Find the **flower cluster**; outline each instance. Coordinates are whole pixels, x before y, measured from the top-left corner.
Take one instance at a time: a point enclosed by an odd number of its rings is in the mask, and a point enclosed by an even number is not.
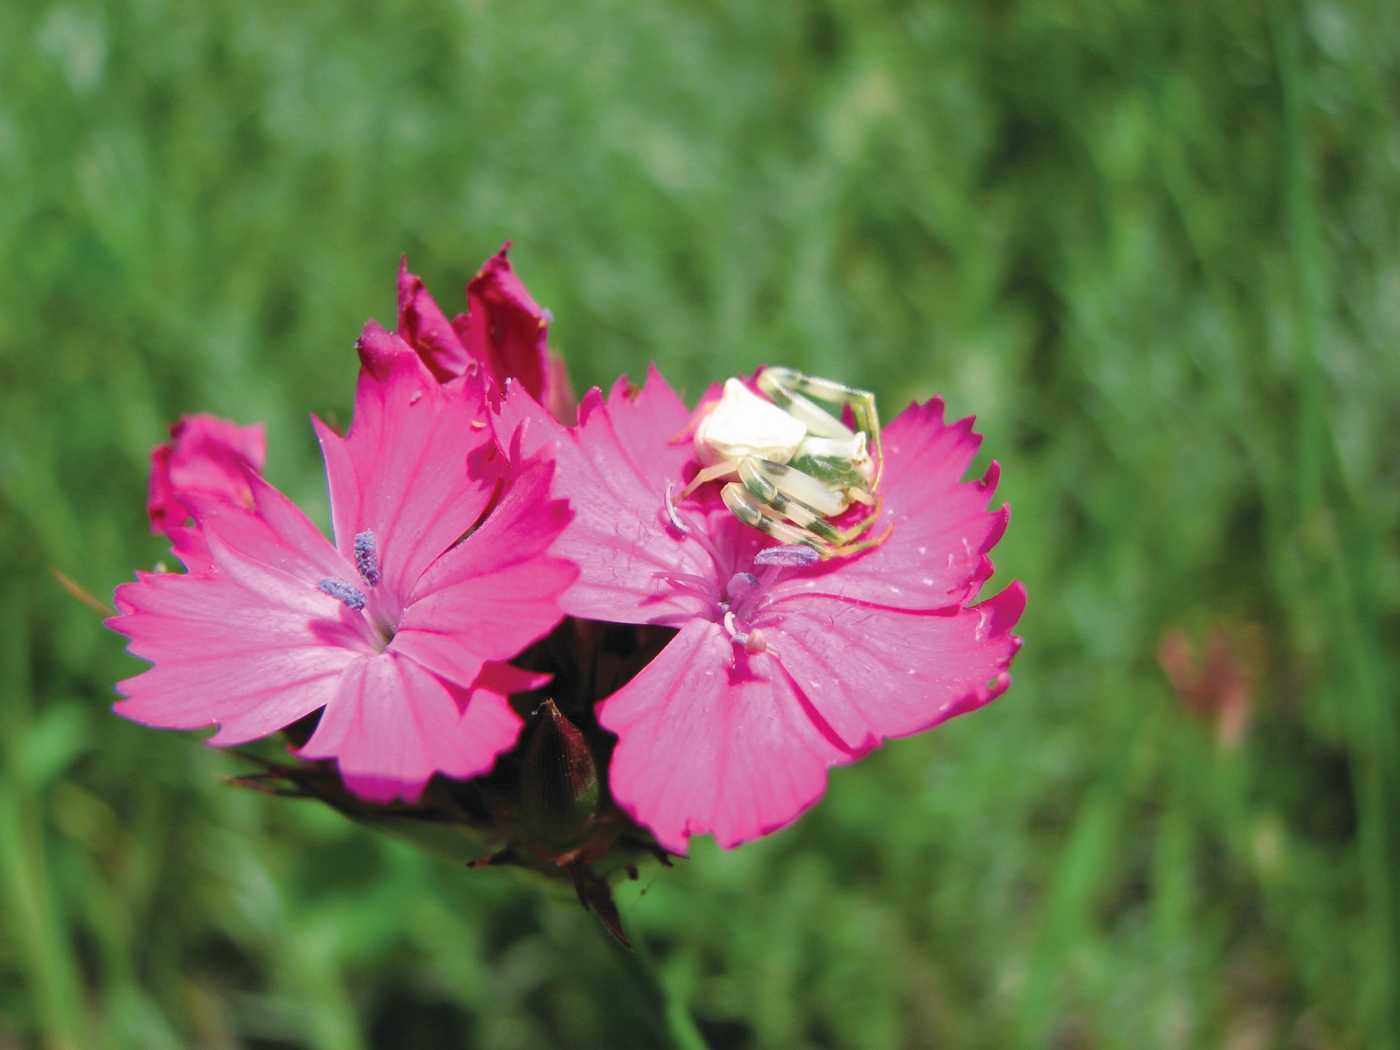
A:
[[[725,382],[690,411],[653,367],[640,390],[620,379],[606,398],[595,388],[577,405],[562,358],[547,348],[548,318],[514,274],[503,248],[467,286],[468,312],[449,321],[416,276],[400,268],[397,332],[368,323],[358,343],[360,370],[353,421],[345,436],[315,418],[329,485],[334,542],[263,478],[264,432],[207,416],[184,417],[153,452],[148,515],[188,571],[143,573],[117,588],[114,627],[152,668],[119,684],[118,714],[161,728],[219,727],[208,743],[239,746],[283,731],[294,761],[248,752],[264,769],[243,782],[319,797],[357,818],[458,832],[474,863],[511,863],[565,876],[620,937],[606,879],[645,855],[685,854],[690,836],[709,832],[726,848],[785,827],[825,792],[826,768],[985,704],[1007,688],[1024,594],[1019,583],[977,603],[1009,512],[988,509],[999,471],[962,481],[980,442],[969,421],[945,423],[941,401],[912,406],[881,430],[871,395],[779,368]]]

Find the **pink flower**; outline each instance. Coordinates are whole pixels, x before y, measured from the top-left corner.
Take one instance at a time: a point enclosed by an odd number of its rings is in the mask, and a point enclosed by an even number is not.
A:
[[[696,470],[691,442],[671,440],[686,429],[690,413],[654,369],[634,399],[620,380],[605,404],[596,388],[583,399],[579,427],[566,432],[513,389],[501,408],[503,432],[515,429],[525,450],[558,441],[556,494],[567,496],[576,515],[555,549],[580,564],[581,577],[560,602],[567,613],[588,619],[671,625],[680,630],[656,659],[599,707],[599,722],[619,737],[609,774],[613,797],[667,849],[684,853],[689,835],[710,831],[725,848],[783,827],[822,795],[828,766],[852,761],[887,738],[911,734],[988,703],[1010,684],[1007,669],[1021,641],[1010,633],[1025,604],[1018,582],[981,604],[966,606],[993,570],[987,554],[1003,533],[1009,512],[985,510],[999,474],[995,464],[979,482],[960,482],[980,443],[968,420],[945,425],[941,401],[912,406],[884,430],[883,508],[878,529],[894,528],[882,545],[853,556],[820,562],[808,548],[783,547],[733,517],[708,485],[674,507],[667,501]]]
[[[240,484],[249,492],[249,509],[215,491],[179,490],[210,553],[208,569],[183,575],[142,573],[116,591],[120,615],[108,621],[153,668],[120,684],[117,713],[152,726],[187,729],[219,724],[213,745],[235,745],[266,735],[324,707],[318,725],[299,754],[308,759],[335,759],[348,788],[372,801],[415,800],[434,772],[465,778],[485,772],[516,740],[521,723],[505,695],[541,684],[539,678],[503,665],[560,620],[557,598],[578,574],[572,564],[545,553],[569,519],[565,503],[548,498],[553,465],[544,458],[507,464],[495,447],[479,376],[439,384],[408,345],[371,323],[360,341],[361,369],[353,426],[344,440],[315,420],[327,467],[335,540],[333,546],[297,508],[245,463]],[[220,460],[213,455],[197,468],[214,473]]]
[[[468,312],[448,321],[418,276],[408,273],[406,255],[402,260],[398,279],[399,297],[398,334],[417,351],[436,377],[444,382],[467,371],[472,362],[480,362],[499,388],[512,376],[557,419],[572,424],[577,408],[564,359],[547,348],[547,330],[551,317],[535,301],[513,271],[507,257],[509,241],[498,254],[489,259],[467,286]]]
[[[187,526],[196,498],[214,499],[236,506],[252,507],[253,497],[245,472],[260,473],[265,461],[265,435],[261,423],[246,427],[206,414],[185,416],[170,427],[171,442],[156,446],[152,451],[147,509],[153,533],[169,536],[176,554],[191,570],[208,568],[208,550],[198,530]]]

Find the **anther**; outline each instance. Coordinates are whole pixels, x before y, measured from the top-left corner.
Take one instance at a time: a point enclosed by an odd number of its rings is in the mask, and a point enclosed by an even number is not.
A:
[[[375,535],[372,530],[366,530],[356,534],[354,542],[355,560],[360,576],[366,584],[372,587],[379,584],[381,577]]]
[[[367,600],[365,594],[351,584],[337,578],[325,578],[318,583],[317,589],[321,592],[340,601],[349,608],[355,611],[362,611],[365,607]]]
[[[755,565],[791,567],[809,566],[820,560],[820,554],[814,549],[802,544],[787,544],[770,547],[758,552],[753,559]]]

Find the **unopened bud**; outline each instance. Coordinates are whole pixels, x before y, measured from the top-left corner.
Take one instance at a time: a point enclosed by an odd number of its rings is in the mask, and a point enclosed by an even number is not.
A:
[[[599,784],[594,760],[583,734],[559,710],[552,700],[546,700],[541,709],[539,719],[526,749],[521,786],[521,799],[525,816],[544,845],[560,850],[575,845],[587,835],[599,801]]]

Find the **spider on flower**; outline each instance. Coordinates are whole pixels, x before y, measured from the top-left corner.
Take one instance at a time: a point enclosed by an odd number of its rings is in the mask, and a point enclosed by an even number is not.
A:
[[[854,554],[880,544],[887,534],[864,539],[880,512],[880,427],[874,394],[790,369],[770,367],[758,374],[757,384],[765,399],[736,377],[726,380],[720,400],[702,407],[693,442],[702,468],[679,495],[683,499],[705,482],[726,481],[721,494],[726,507],[742,522],[783,543],[809,546],[824,560]],[[871,510],[844,528],[832,523],[857,503]],[[854,430],[816,401],[850,409]],[[674,526],[688,531],[677,515],[668,489],[667,512]]]

